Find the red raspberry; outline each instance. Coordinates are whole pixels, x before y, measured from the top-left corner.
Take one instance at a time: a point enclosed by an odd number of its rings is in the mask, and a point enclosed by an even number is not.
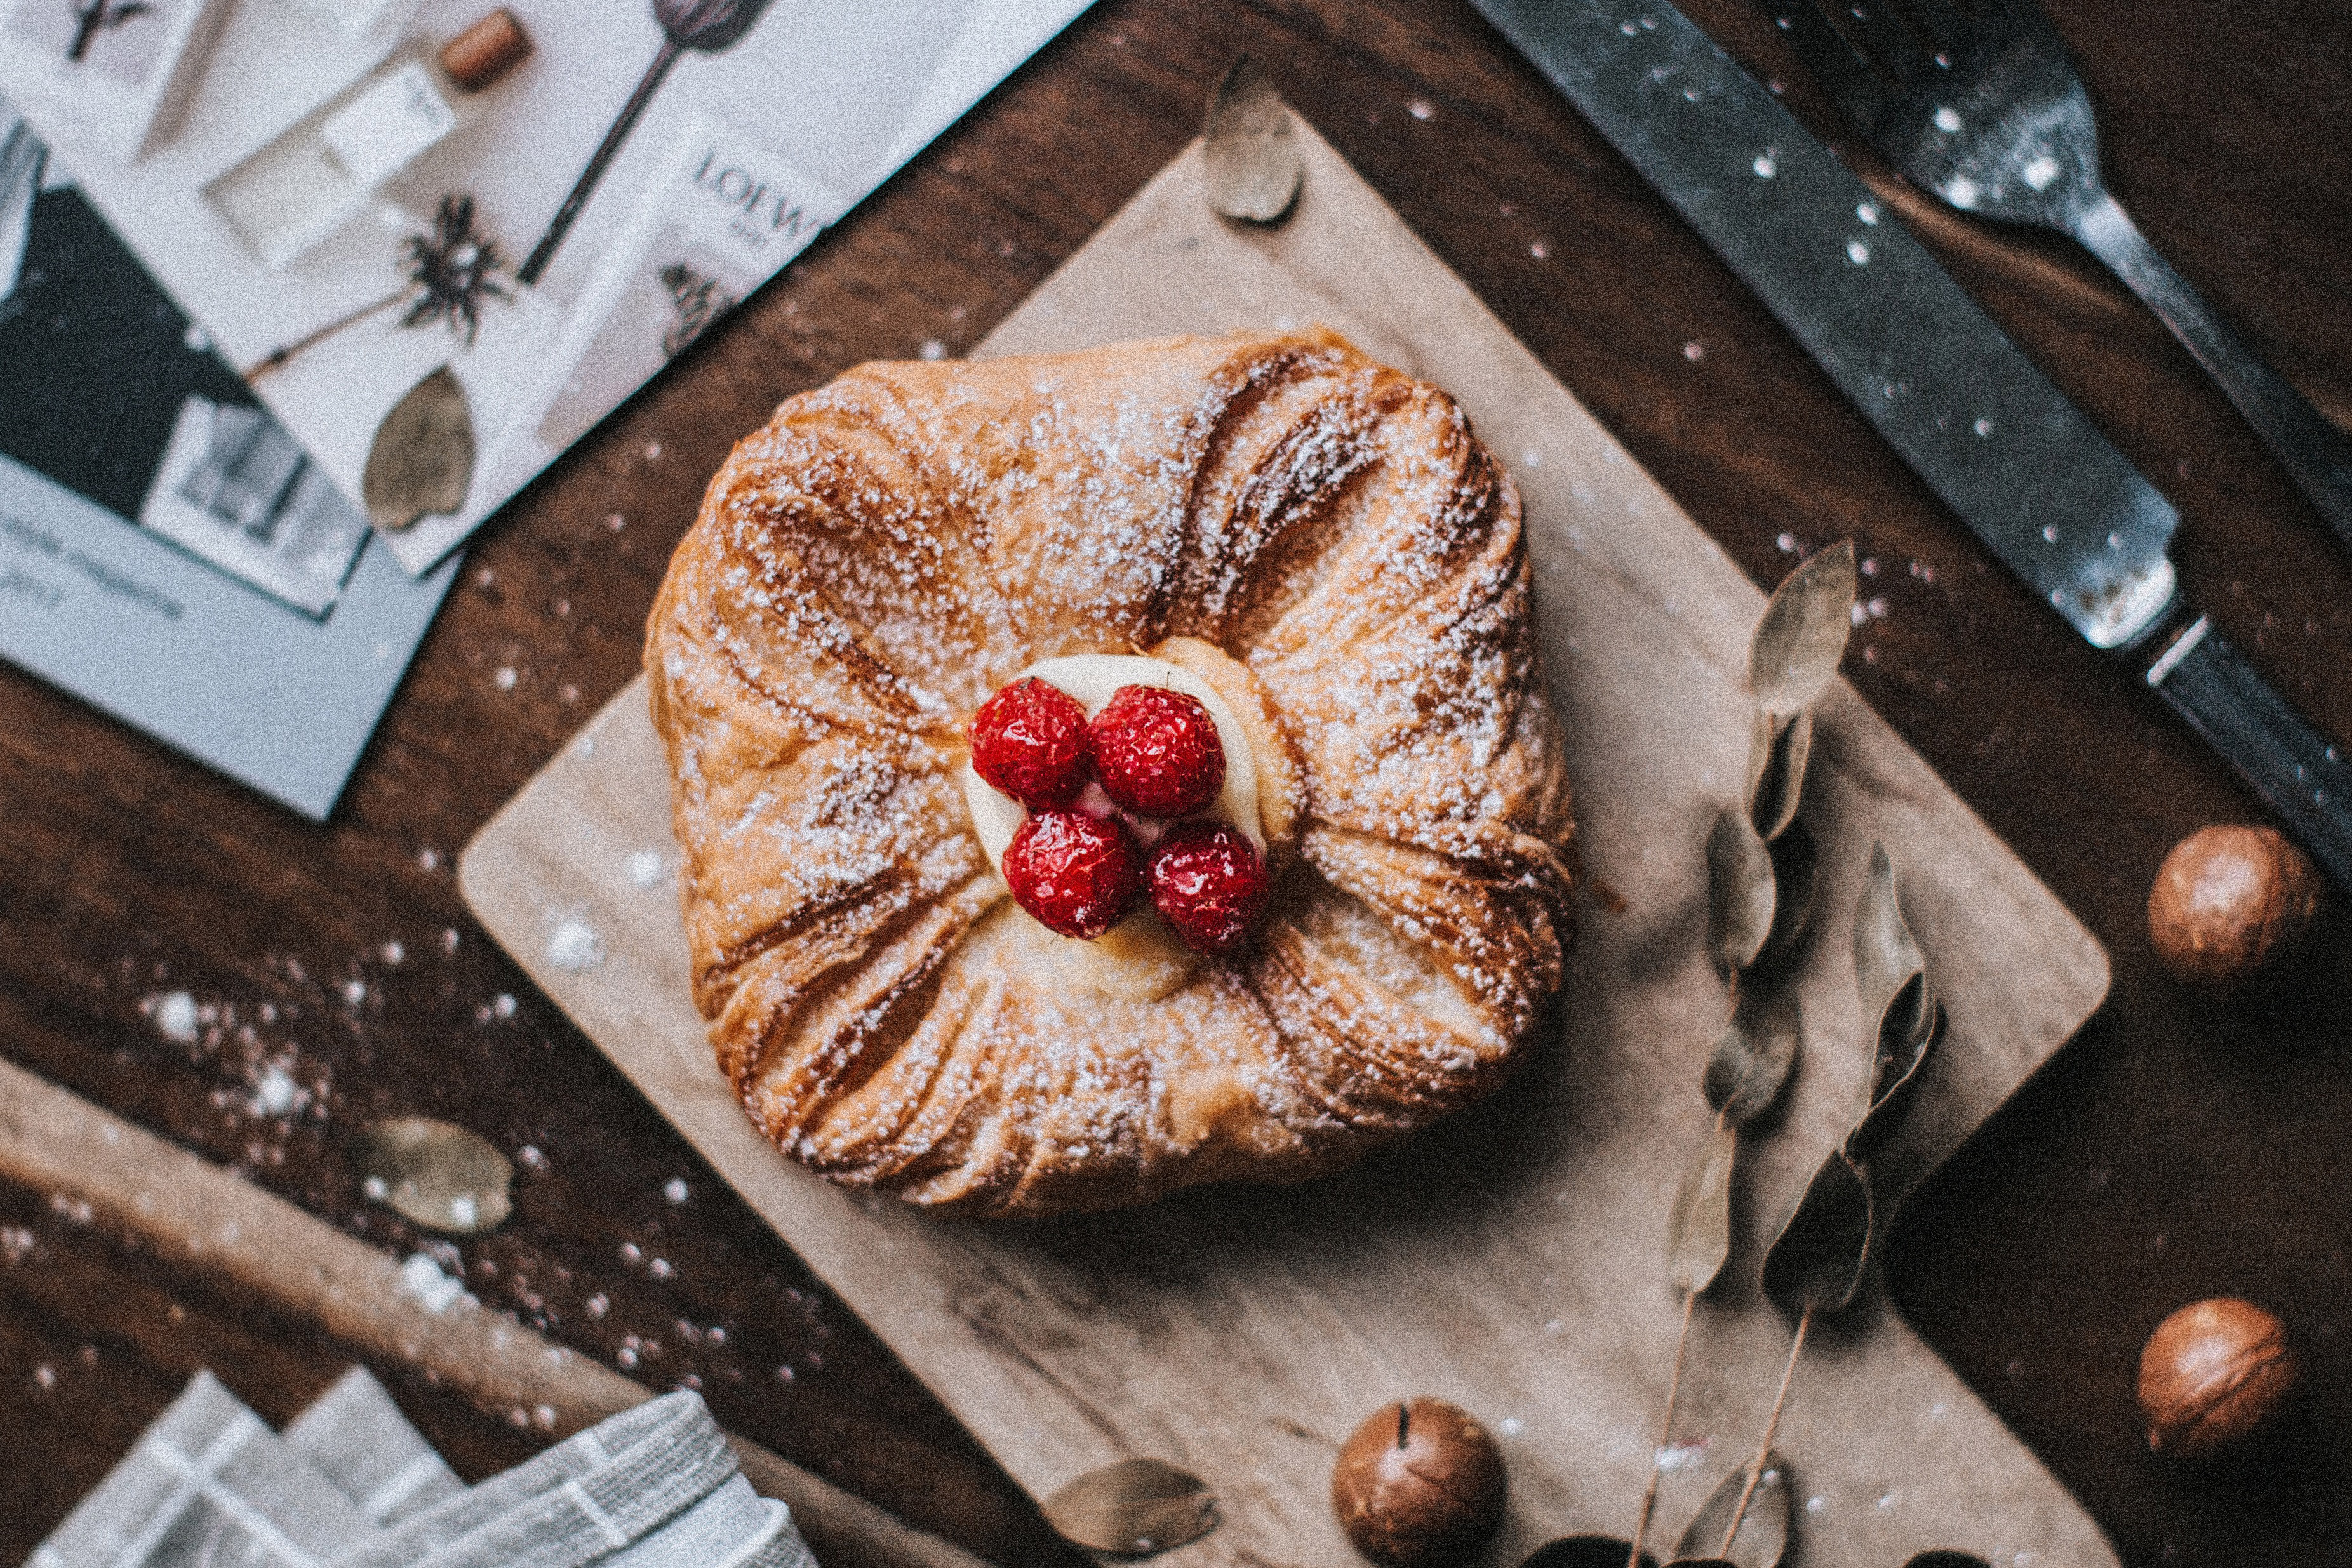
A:
[[[1226,761],[1213,719],[1199,699],[1169,688],[1132,685],[1119,687],[1095,716],[1089,727],[1097,779],[1116,804],[1139,815],[1167,819],[1182,817],[1203,809],[1214,800],[1224,779]]]
[[[1046,682],[1031,675],[994,692],[975,714],[968,731],[973,768],[982,779],[999,791],[1033,809],[1065,804],[1085,786],[1090,770],[1089,734],[1086,714],[1076,700]]]
[[[1193,950],[1213,954],[1230,948],[1245,935],[1262,910],[1269,886],[1264,861],[1250,840],[1238,830],[1220,822],[1196,821],[1176,825],[1162,838],[1150,864],[1150,893],[1155,906]]]
[[[1048,928],[1065,936],[1090,939],[1100,936],[1121,919],[1144,888],[1143,853],[1121,821],[1071,810],[1047,810],[1032,812],[1017,830],[1002,859],[1002,871],[1019,905]]]

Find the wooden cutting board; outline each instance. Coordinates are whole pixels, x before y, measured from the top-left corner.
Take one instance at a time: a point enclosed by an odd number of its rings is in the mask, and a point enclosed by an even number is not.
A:
[[[1427,1393],[1467,1406],[1498,1433],[1510,1467],[1511,1515],[1488,1560],[1507,1565],[1556,1534],[1629,1530],[1650,1462],[1677,1319],[1661,1254],[1671,1194],[1709,1118],[1696,1084],[1723,1001],[1700,954],[1705,832],[1744,782],[1746,643],[1763,595],[1328,146],[1301,127],[1308,167],[1295,214],[1270,231],[1225,223],[1205,206],[1197,147],[1187,151],[985,340],[982,354],[1066,349],[1156,334],[1328,322],[1375,355],[1449,388],[1523,489],[1545,654],[1567,731],[1585,863],[1624,907],[1586,898],[1557,1032],[1489,1104],[1333,1178],[1297,1188],[1205,1191],[1112,1216],[1010,1224],[940,1218],[827,1186],[777,1154],[749,1125],[717,1072],[688,992],[664,765],[639,682],[617,697],[474,840],[460,868],[468,904],[530,975],[1036,1497],[1119,1457],[1161,1457],[1204,1477],[1222,1496],[1224,1523],[1171,1563],[1298,1567],[1353,1562],[1328,1510],[1335,1443],[1382,1401]],[[2109,969],[2093,939],[1884,723],[1841,685],[1824,701],[1807,813],[1825,850],[1818,940],[1801,986],[1807,1042],[1784,1119],[1744,1151],[1737,1248],[1721,1289],[1701,1305],[1659,1530],[1668,1546],[1719,1477],[1745,1458],[1771,1403],[1790,1331],[1753,1285],[1762,1247],[1860,1103],[1865,1069],[1846,932],[1872,839],[1886,841],[1950,1018],[1948,1035],[1885,1176],[1906,1192],[2065,1040],[2103,999]],[[2003,1568],[2116,1562],[2095,1525],[1873,1290],[1851,1322],[1817,1333],[1796,1374],[1780,1443],[1792,1468],[1807,1568],[1895,1568],[1928,1547],[1961,1548]]]

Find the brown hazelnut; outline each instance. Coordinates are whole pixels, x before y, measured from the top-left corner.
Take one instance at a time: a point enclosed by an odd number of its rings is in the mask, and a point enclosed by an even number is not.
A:
[[[1390,1404],[1363,1421],[1344,1444],[1331,1479],[1332,1507],[1349,1541],[1381,1568],[1432,1568],[1467,1558],[1486,1542],[1501,1522],[1507,1489],[1504,1461],[1493,1438],[1475,1418],[1451,1403],[1418,1397],[1404,1405]]]
[[[2176,845],[2160,866],[2147,901],[2150,933],[2159,958],[2175,977],[2186,982],[2224,988],[2237,986],[2301,944],[2315,923],[2325,887],[2319,873],[2305,853],[2271,826],[2213,825],[2199,830]]]
[[[2183,1306],[2160,1323],[2143,1348],[2137,1389],[2151,1449],[2193,1460],[2235,1444],[2266,1424],[2296,1389],[2302,1371],[2280,1318],[2239,1298],[2214,1298]]]

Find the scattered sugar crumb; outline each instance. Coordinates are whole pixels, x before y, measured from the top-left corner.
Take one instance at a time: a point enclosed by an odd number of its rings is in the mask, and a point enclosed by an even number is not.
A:
[[[1425,121],[1431,119],[1435,111],[1433,106],[1426,99],[1415,98],[1408,104],[1408,111],[1414,120]]]
[[[584,1304],[585,1311],[592,1319],[602,1319],[609,1309],[609,1299],[601,1292],[591,1296]]]
[[[445,952],[451,954],[457,952],[461,944],[461,936],[454,927],[445,929],[440,939]]]
[[[608,515],[606,524],[608,531],[614,532],[622,531],[625,526],[625,516],[616,511]]]
[[[1517,1437],[1524,1431],[1524,1425],[1518,1418],[1507,1416],[1499,1420],[1496,1424],[1498,1431],[1505,1437]]]
[[[669,1278],[674,1271],[673,1267],[666,1259],[656,1258],[651,1260],[648,1268],[650,1274],[657,1280]]]
[[[534,1145],[525,1145],[518,1152],[517,1160],[526,1167],[534,1171],[545,1169],[547,1162],[544,1154]]]
[[[446,1273],[433,1257],[420,1251],[411,1255],[401,1267],[401,1286],[404,1291],[417,1301],[427,1312],[437,1315],[455,1304],[464,1292],[462,1283]]]
[[[660,881],[664,867],[664,858],[660,852],[653,850],[635,852],[628,857],[627,867],[629,878],[635,886],[641,889],[651,889]]]
[[[586,924],[576,919],[563,922],[551,934],[546,946],[546,956],[549,962],[566,971],[579,972],[598,967],[605,957],[606,950],[601,936]]]
[[[175,1043],[189,1044],[196,1042],[200,1037],[198,1010],[193,997],[185,990],[175,990],[163,996],[154,1003],[152,1011],[156,1026],[164,1038]]]
[[[935,361],[944,359],[947,354],[946,345],[939,339],[927,339],[920,345],[918,351],[920,359],[927,361]]]
[[[1792,532],[1783,532],[1776,538],[1776,547],[1783,553],[1792,554],[1797,552],[1801,543]]]
[[[404,962],[405,953],[404,945],[396,940],[384,943],[380,951],[383,961],[389,966],[396,967]]]
[[[672,1204],[682,1205],[688,1201],[690,1194],[688,1186],[681,1177],[671,1177],[663,1189],[665,1197]]]
[[[440,862],[440,857],[436,849],[425,848],[419,851],[416,858],[420,868],[429,873],[436,870]]]
[[[362,1006],[368,998],[368,987],[362,979],[352,978],[341,987],[341,995],[348,1004],[354,1007]]]
[[[283,1065],[274,1063],[264,1071],[255,1087],[253,1105],[257,1113],[275,1116],[284,1115],[299,1108],[310,1098]]]
[[[664,449],[661,442],[654,441],[646,444],[644,449],[645,459],[649,462],[658,461],[662,457]]]
[[[1703,358],[1706,350],[1703,343],[1693,340],[1684,345],[1683,352],[1687,361],[1696,361]]]
[[[516,999],[509,994],[500,993],[494,997],[490,1009],[497,1018],[503,1019],[512,1018],[517,1009]]]
[[[1815,1495],[1808,1499],[1805,1506],[1807,1513],[1818,1513],[1823,1511],[1827,1504],[1826,1496]]]
[[[1658,1448],[1654,1456],[1656,1468],[1663,1472],[1671,1473],[1684,1469],[1702,1460],[1707,1452],[1707,1445],[1704,1443],[1670,1445]]]
[[[493,680],[501,691],[511,691],[517,684],[518,676],[514,668],[510,666],[502,666],[494,673]]]
[[[450,1199],[447,1206],[451,1220],[458,1226],[470,1228],[478,1222],[479,1213],[477,1200],[470,1195],[459,1194]]]
[[[1528,252],[1533,258],[1540,260],[1548,258],[1549,253],[1548,244],[1539,240],[1529,244]]]

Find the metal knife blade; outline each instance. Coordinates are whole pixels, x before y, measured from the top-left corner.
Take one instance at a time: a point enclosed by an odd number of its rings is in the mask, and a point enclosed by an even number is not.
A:
[[[1759,297],[1896,450],[1989,548],[2098,649],[2122,651],[2158,642],[2181,605],[2167,551],[2179,513],[2048,380],[1847,167],[1696,26],[1664,0],[1473,0],[1473,4],[1631,162]],[[2347,890],[2352,890],[2352,768],[2200,619],[2147,668],[2147,679],[2283,816]]]

